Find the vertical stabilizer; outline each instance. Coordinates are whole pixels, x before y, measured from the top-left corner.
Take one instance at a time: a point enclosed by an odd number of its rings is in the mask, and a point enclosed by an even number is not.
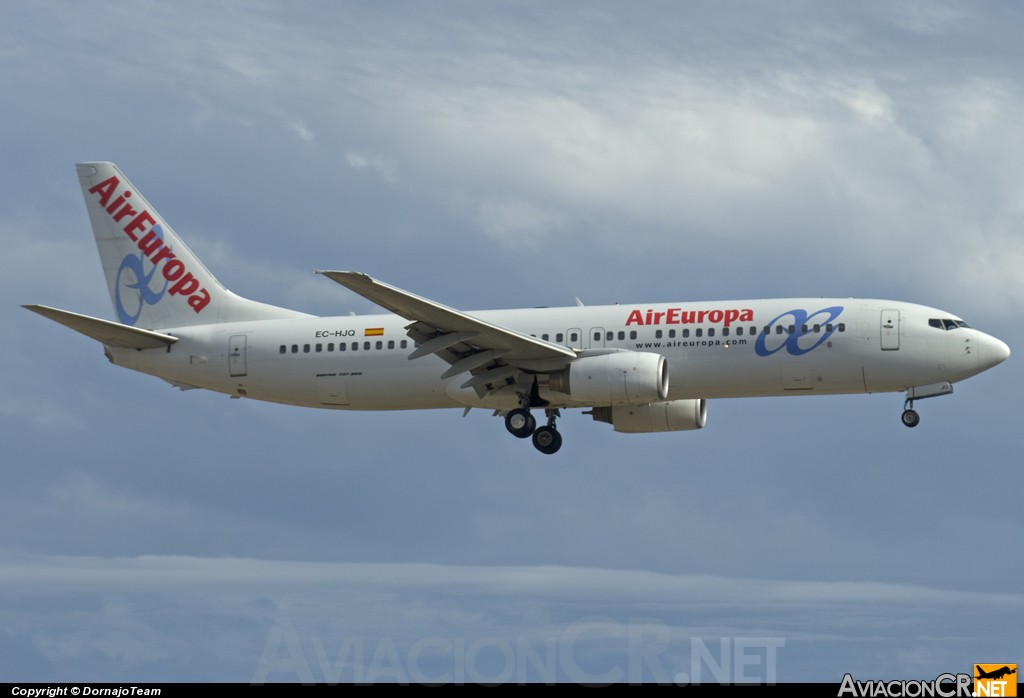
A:
[[[309,315],[241,298],[223,287],[157,212],[112,162],[78,163],[77,169],[94,235],[118,320],[123,324],[151,329],[252,320],[304,317]]]

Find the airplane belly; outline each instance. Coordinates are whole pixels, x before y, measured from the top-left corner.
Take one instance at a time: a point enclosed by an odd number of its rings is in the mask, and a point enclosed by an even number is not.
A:
[[[741,354],[742,349],[729,348],[716,356],[702,357],[670,357],[670,399],[696,398],[749,397],[794,394],[834,393],[862,393],[865,389],[860,363],[838,353],[823,351],[802,356],[777,355],[762,357],[749,352]]]
[[[776,369],[766,372],[762,366],[738,355],[725,354],[733,349],[718,349],[713,355],[697,356],[684,354],[668,358],[670,370],[669,399],[740,397],[768,395],[780,393],[780,381]]]
[[[353,373],[345,378],[345,387],[349,403],[354,409],[427,409],[459,406],[445,393],[443,384],[439,377],[431,372],[419,371],[414,366],[406,368],[386,368],[368,369]]]

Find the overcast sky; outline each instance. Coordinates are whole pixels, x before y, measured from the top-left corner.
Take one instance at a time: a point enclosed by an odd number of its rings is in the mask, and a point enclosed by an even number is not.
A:
[[[303,3],[9,2],[0,6],[0,151],[7,161],[0,191],[0,318],[6,328],[0,349],[0,680],[701,680],[839,681],[848,670],[858,678],[929,678],[984,662],[1024,661],[1021,379],[1024,285],[1024,8],[1015,2],[962,3],[931,1],[889,3],[722,2],[558,3],[463,2]],[[627,436],[574,411],[559,422],[566,443],[556,457],[542,456],[483,410],[379,414],[305,410],[177,389],[106,363],[99,344],[19,308],[33,302],[114,319],[73,166],[87,160],[114,160],[227,287],[242,295],[316,314],[375,313],[373,305],[312,272],[352,268],[460,309],[790,296],[881,297],[939,306],[1007,342],[1016,353],[1007,363],[957,386],[955,396],[919,403],[923,423],[912,431],[900,425],[902,394],[711,401],[703,432]]]

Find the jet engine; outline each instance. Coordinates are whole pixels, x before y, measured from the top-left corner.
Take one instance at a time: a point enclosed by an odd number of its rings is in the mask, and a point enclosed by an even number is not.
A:
[[[612,424],[615,431],[627,433],[644,433],[689,430],[702,429],[706,422],[707,407],[705,399],[684,399],[639,405],[622,405],[603,407],[594,407],[591,413],[594,420]]]
[[[619,351],[574,359],[567,369],[550,374],[548,387],[552,390],[570,395],[575,400],[593,405],[636,404],[663,400],[667,397],[669,386],[668,366],[664,356],[648,352]]]

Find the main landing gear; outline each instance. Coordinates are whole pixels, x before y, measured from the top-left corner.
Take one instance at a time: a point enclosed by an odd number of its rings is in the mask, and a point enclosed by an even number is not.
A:
[[[536,421],[528,409],[519,408],[509,411],[505,416],[505,425],[507,430],[514,436],[518,438],[526,438],[532,435],[536,428]]]
[[[533,445],[541,452],[545,454],[554,454],[559,450],[562,444],[562,438],[556,427],[556,420],[559,415],[559,409],[545,409],[547,424],[538,428],[535,419],[527,408],[518,408],[505,413],[505,425],[510,434],[519,438],[525,438],[532,437]]]

